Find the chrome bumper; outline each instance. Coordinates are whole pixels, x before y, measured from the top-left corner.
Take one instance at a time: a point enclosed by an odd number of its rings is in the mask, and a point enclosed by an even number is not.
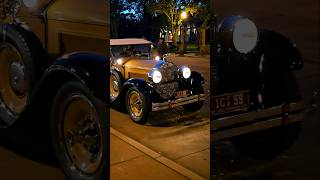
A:
[[[169,101],[162,103],[152,103],[152,111],[156,111],[165,110],[173,108],[180,106],[197,102],[205,100],[206,96],[205,94],[197,94],[199,95],[188,96],[190,97],[181,98],[174,100]]]
[[[258,111],[250,112],[232,116],[225,117],[214,120],[211,123],[211,137],[214,141],[216,140],[220,140],[240,135],[248,133],[262,130],[283,125],[286,124],[290,124],[303,121],[303,113],[304,105],[301,103],[290,103],[287,112],[284,113],[283,106],[278,106]],[[247,125],[240,125],[244,123]]]

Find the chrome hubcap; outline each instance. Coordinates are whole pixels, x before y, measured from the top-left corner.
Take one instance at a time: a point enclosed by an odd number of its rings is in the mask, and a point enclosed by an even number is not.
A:
[[[23,112],[27,104],[27,99],[28,99],[27,95],[29,90],[28,83],[28,77],[25,73],[25,67],[21,55],[15,47],[8,43],[2,43],[0,46],[0,102],[4,104],[8,109],[15,114],[19,114]]]
[[[102,157],[102,136],[101,127],[99,121],[99,117],[95,109],[88,99],[84,97],[79,96],[74,100],[70,103],[66,111],[64,119],[64,140],[68,154],[74,165],[83,172],[87,174],[91,174],[97,171],[101,163]]]
[[[13,62],[11,65],[9,75],[10,79],[10,83],[11,87],[16,94],[20,96],[23,96],[26,92],[26,83],[24,77],[25,77],[24,70],[24,66],[21,64],[17,62]]]

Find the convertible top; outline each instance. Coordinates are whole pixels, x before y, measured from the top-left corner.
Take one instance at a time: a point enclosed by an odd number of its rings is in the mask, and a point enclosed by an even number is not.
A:
[[[111,46],[124,45],[132,45],[147,44],[151,44],[153,43],[149,41],[144,39],[134,38],[128,38],[124,39],[110,39],[110,44]]]

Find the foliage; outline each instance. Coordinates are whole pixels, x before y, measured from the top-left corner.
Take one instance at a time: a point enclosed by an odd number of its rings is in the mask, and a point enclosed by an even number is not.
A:
[[[163,15],[167,18],[168,22],[169,25],[174,37],[174,43],[176,43],[177,39],[178,28],[180,27],[183,21],[181,17],[182,12],[186,12],[189,16],[196,17],[202,22],[201,25],[203,27],[207,27],[210,15],[209,17],[209,0],[150,0],[146,3],[148,3],[148,11],[149,13],[155,15],[153,16]]]
[[[115,38],[119,37],[118,36],[118,31],[121,21],[131,20],[132,21],[139,21],[143,16],[143,8],[141,5],[142,0],[110,0],[110,6],[111,26],[111,36]]]

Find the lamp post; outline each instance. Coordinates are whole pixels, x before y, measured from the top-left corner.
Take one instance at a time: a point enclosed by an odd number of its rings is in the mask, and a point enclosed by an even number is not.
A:
[[[180,27],[180,31],[181,45],[181,53],[183,54],[185,50],[185,29],[183,23],[182,24]],[[186,19],[187,19],[188,16],[186,11],[184,11],[181,13],[181,17],[182,21]]]

